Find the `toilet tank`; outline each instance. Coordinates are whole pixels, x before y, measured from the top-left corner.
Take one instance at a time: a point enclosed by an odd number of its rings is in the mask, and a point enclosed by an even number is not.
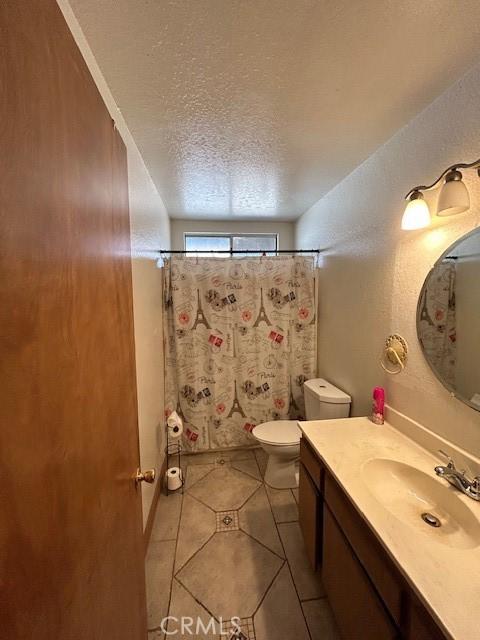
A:
[[[348,417],[350,412],[351,397],[324,379],[320,378],[307,380],[303,385],[306,414],[306,420],[318,420],[342,418]]]

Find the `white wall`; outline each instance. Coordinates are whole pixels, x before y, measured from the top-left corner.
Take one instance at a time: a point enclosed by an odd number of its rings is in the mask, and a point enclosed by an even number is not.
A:
[[[477,113],[480,100],[480,65],[474,68],[435,101],[300,218],[295,229],[297,246],[312,245],[323,250],[320,274],[319,347],[319,373],[354,395],[354,415],[368,414],[372,387],[377,384],[386,385],[388,402],[397,409],[478,456],[480,452],[480,414],[451,397],[434,376],[423,358],[416,336],[415,317],[417,298],[426,275],[438,256],[455,240],[478,224],[480,219],[480,182],[474,172],[469,173],[467,182],[472,202],[471,211],[452,218],[438,220],[427,230],[403,233],[400,229],[404,195],[412,186],[432,182],[443,169],[454,162],[471,161],[480,156],[480,120]],[[395,331],[403,335],[409,343],[409,359],[406,371],[398,376],[385,376],[377,362],[385,337]]]
[[[200,221],[189,220],[171,219],[171,227],[172,249],[179,250],[184,250],[184,245],[183,234],[187,232],[248,233],[279,233],[279,249],[290,249],[294,248],[295,234],[295,224],[292,222],[273,222],[231,221],[208,221],[204,220]]]
[[[152,250],[170,247],[169,219],[164,204],[153,183],[125,122],[112,96],[67,0],[58,0],[58,4],[84,58],[127,148],[132,256],[132,273],[139,427],[140,460],[143,469],[154,467],[159,471],[163,461],[163,447],[161,442],[163,414],[164,384],[162,319],[162,272],[156,266],[156,256]],[[145,525],[152,502],[155,486],[142,484],[143,520]]]

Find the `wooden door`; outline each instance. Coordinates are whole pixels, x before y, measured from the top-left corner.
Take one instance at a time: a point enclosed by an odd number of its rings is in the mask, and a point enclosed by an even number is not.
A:
[[[66,640],[136,640],[146,637],[143,549],[140,493],[132,480],[139,460],[133,331],[126,151],[55,1],[51,0],[3,0],[0,4],[0,151],[0,636],[5,639]]]

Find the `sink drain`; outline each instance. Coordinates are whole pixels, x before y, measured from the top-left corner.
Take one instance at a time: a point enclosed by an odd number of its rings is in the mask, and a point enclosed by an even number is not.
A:
[[[441,523],[439,519],[431,513],[426,512],[421,514],[421,516],[424,522],[433,527],[440,527]]]

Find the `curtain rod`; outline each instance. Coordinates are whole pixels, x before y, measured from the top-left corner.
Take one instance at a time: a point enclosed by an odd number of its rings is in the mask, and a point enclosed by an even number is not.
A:
[[[279,250],[269,250],[265,251],[257,250],[197,250],[190,251],[182,250],[165,250],[161,249],[156,252],[163,254],[192,254],[199,253],[232,254],[261,254],[265,255],[267,253],[271,254],[294,253],[310,253],[319,254],[321,250],[315,249],[311,249]]]

